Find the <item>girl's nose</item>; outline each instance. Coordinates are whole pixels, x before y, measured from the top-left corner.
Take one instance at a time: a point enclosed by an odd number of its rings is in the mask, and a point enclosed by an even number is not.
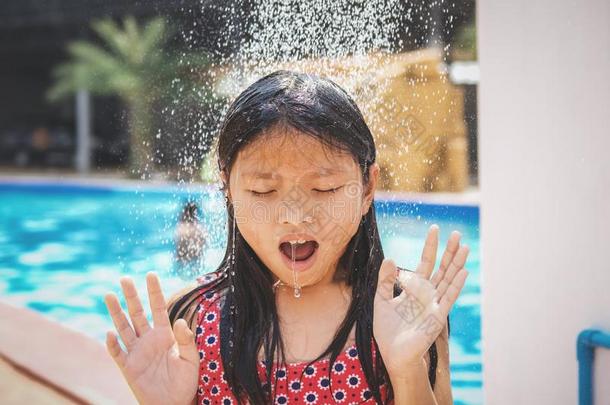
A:
[[[279,210],[279,222],[285,224],[301,225],[299,224],[304,223],[312,224],[314,220],[314,217],[312,213],[305,209],[305,207],[301,205],[292,203],[285,203],[280,205]]]

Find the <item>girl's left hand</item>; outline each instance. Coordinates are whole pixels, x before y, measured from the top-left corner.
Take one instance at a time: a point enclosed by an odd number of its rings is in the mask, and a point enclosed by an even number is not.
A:
[[[393,260],[385,259],[380,268],[377,288],[374,304],[373,333],[386,368],[391,379],[407,378],[411,369],[421,366],[425,354],[447,324],[446,319],[462,288],[469,273],[464,267],[470,249],[465,245],[459,246],[460,233],[455,230],[451,235],[441,261],[439,268],[431,278],[436,260],[439,227],[433,224],[429,230],[423,250],[420,263],[415,272],[399,271]],[[393,291],[397,276],[402,290],[401,294],[394,298]]]

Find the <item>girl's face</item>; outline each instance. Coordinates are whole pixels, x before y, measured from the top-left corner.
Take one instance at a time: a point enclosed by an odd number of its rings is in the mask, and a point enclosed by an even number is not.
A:
[[[360,169],[350,154],[331,150],[310,136],[291,129],[278,128],[270,131],[240,151],[231,169],[229,180],[229,198],[234,207],[236,225],[245,239],[265,265],[285,284],[294,285],[296,272],[297,284],[305,289],[313,284],[332,282],[338,263],[350,240],[357,231],[362,218],[371,206],[379,169],[375,163],[369,169],[369,184],[363,185]],[[288,241],[298,239],[309,241],[299,247],[292,247]],[[222,172],[221,177],[226,183],[226,176]]]

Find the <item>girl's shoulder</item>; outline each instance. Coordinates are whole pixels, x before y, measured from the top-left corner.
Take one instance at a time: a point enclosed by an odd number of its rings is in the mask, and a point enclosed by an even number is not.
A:
[[[196,278],[198,294],[197,292],[198,300],[198,304],[196,308],[199,313],[205,312],[206,309],[211,310],[212,306],[217,309],[223,297],[223,289],[219,285],[226,276],[222,271],[215,271]]]
[[[208,285],[211,286],[213,285],[215,281],[218,281],[225,277],[225,272],[224,272],[220,270],[218,270],[198,276],[196,279],[197,284],[200,286]]]

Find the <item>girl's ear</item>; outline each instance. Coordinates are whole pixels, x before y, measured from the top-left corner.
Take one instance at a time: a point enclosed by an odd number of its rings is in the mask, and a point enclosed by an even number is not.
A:
[[[220,176],[223,184],[223,189],[225,196],[230,199],[230,195],[229,184],[228,178],[225,171],[224,170],[220,172]]]
[[[223,170],[224,171],[220,171],[220,176],[223,183],[223,189],[228,189],[227,182],[227,177],[225,171]]]
[[[378,163],[374,163],[369,166],[369,180],[363,197],[364,201],[363,200],[362,215],[366,215],[372,203],[378,180],[380,169]]]

